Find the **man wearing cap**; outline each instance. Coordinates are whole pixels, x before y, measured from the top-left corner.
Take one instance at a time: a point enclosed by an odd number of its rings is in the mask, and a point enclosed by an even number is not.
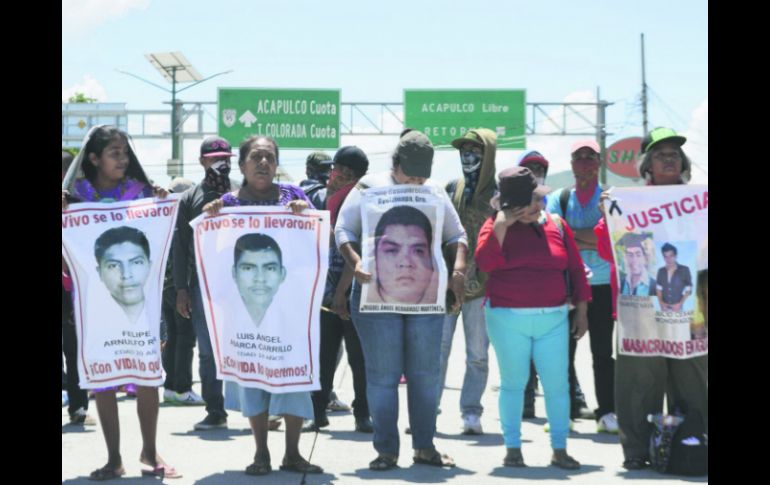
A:
[[[483,412],[481,400],[488,378],[488,351],[489,343],[484,316],[483,305],[487,275],[478,270],[474,257],[477,236],[484,222],[494,212],[488,203],[496,190],[495,176],[496,134],[487,128],[471,129],[463,137],[453,140],[452,144],[459,152],[463,177],[452,181],[445,188],[459,216],[467,235],[469,249],[466,256],[465,301],[462,306],[463,324],[466,349],[466,369],[460,397],[460,407],[463,423],[463,434],[483,434],[480,418]],[[459,314],[451,313],[445,316],[442,341],[441,368],[441,379],[439,389],[439,404],[443,392],[453,337]]]
[[[329,178],[332,165],[332,159],[328,154],[322,151],[311,152],[306,159],[306,173],[307,179],[300,182],[300,186],[311,201],[316,209],[324,209],[327,193],[326,188]]]
[[[343,203],[335,229],[336,242],[347,264],[353,269],[356,282],[350,299],[351,316],[361,342],[365,360],[368,402],[372,416],[374,432],[373,443],[378,455],[369,465],[370,470],[383,471],[396,467],[400,448],[399,434],[397,426],[398,404],[398,386],[402,371],[406,375],[409,416],[415,463],[437,466],[454,466],[453,460],[435,449],[434,442],[440,371],[441,339],[444,320],[444,314],[405,314],[392,312],[364,313],[359,311],[363,284],[372,282],[372,274],[364,271],[360,249],[362,237],[362,191],[370,187],[385,187],[404,184],[421,185],[429,183],[438,189],[436,193],[443,199],[445,211],[443,227],[435,231],[440,236],[445,256],[455,264],[449,287],[456,297],[455,310],[459,308],[464,298],[465,253],[467,248],[465,231],[451,202],[441,188],[429,181],[433,159],[433,147],[427,136],[415,129],[402,135],[392,157],[393,165],[391,171],[368,175],[362,178]]]
[[[547,211],[557,214],[565,219],[574,232],[574,236],[584,262],[593,274],[590,280],[592,299],[588,306],[588,314],[591,350],[593,359],[594,381],[598,407],[594,414],[599,432],[618,433],[614,401],[614,373],[613,344],[612,340],[614,321],[612,317],[612,294],[610,284],[610,265],[597,254],[597,240],[593,229],[602,216],[598,203],[602,192],[598,179],[601,163],[599,145],[595,140],[578,140],[571,148],[571,165],[575,180],[575,186],[561,189],[548,196]],[[590,413],[580,401],[575,383],[574,358],[577,342],[570,339],[570,368],[572,403],[572,417],[588,417]]]
[[[312,393],[314,412],[314,422],[304,428],[303,431],[310,431],[328,426],[329,422],[326,413],[327,407],[330,401],[334,375],[338,361],[337,357],[344,337],[349,363],[352,369],[355,398],[352,404],[356,431],[368,433],[373,432],[366,393],[366,380],[363,353],[358,335],[350,320],[348,304],[349,292],[353,276],[352,268],[348,267],[338,250],[332,234],[329,256],[329,267],[321,310],[320,357],[320,370],[321,390]],[[347,195],[368,169],[369,161],[364,151],[355,146],[344,146],[335,153],[327,187],[326,203],[331,215],[331,225],[333,230],[339,210]]]
[[[177,221],[173,244],[173,274],[176,291],[176,310],[185,318],[191,318],[199,346],[199,370],[203,399],[206,404],[207,417],[193,427],[196,431],[227,427],[227,414],[224,408],[224,401],[221,380],[216,379],[216,370],[213,352],[205,317],[202,298],[194,261],[193,232],[189,222],[201,214],[204,205],[219,198],[225,193],[231,190],[232,183],[229,176],[231,166],[230,159],[233,155],[229,141],[217,136],[210,136],[202,141],[199,161],[205,171],[204,180],[192,189],[185,192],[179,201]]]

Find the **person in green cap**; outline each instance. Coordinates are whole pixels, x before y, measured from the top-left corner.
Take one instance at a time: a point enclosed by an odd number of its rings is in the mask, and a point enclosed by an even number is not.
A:
[[[624,456],[623,467],[630,470],[642,469],[650,465],[649,446],[652,428],[647,421],[647,415],[659,413],[663,410],[663,398],[665,393],[669,414],[677,407],[689,415],[700,416],[704,430],[708,431],[708,355],[681,359],[661,357],[619,355],[616,360],[615,377],[615,398],[620,438]],[[641,145],[643,156],[638,166],[640,175],[647,181],[647,185],[660,186],[686,184],[690,178],[691,162],[682,149],[686,139],[670,128],[660,127],[653,130],[643,138]],[[601,219],[594,229],[598,240],[603,240],[603,247],[608,248],[609,234],[605,219]],[[707,285],[707,269],[697,276]],[[612,255],[605,251],[601,251],[601,256],[611,262]],[[601,199],[610,197],[605,191]]]

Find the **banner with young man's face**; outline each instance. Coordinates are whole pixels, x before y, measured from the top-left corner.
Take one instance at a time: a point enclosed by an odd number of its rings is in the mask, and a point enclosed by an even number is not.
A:
[[[444,202],[436,192],[437,188],[423,185],[397,185],[386,187],[365,189],[362,193],[361,211],[362,217],[362,259],[364,271],[372,274],[371,282],[363,285],[360,312],[389,312],[411,314],[444,313],[447,283],[447,270],[442,254],[442,232],[444,217]]]
[[[611,193],[611,201],[605,201],[605,212],[612,242],[618,281],[618,352],[623,355],[646,356],[663,356],[682,360],[708,354],[707,285],[699,287],[699,272],[708,269],[708,185],[677,185],[659,187],[615,188]]]
[[[160,348],[160,320],[164,275],[176,220],[179,195],[172,195],[164,199],[146,199],[109,203],[75,203],[62,213],[62,255],[68,266],[73,283],[72,294],[78,344],[77,350],[80,387],[84,389],[102,388],[130,383],[157,387],[163,384]]]
[[[236,382],[243,386],[263,389],[272,393],[288,393],[320,389],[319,368],[320,311],[328,265],[330,223],[328,211],[306,210],[297,215],[281,207],[244,206],[223,208],[217,216],[201,215],[189,224],[193,227],[196,262],[204,309],[219,379]]]

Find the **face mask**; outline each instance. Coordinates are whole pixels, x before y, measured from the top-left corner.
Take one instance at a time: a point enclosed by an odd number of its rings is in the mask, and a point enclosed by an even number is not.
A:
[[[229,160],[220,160],[213,163],[205,172],[205,179],[207,184],[215,188],[220,193],[228,192],[230,188],[230,181],[229,177],[230,169],[230,164]]]
[[[539,185],[544,185],[545,183],[545,177],[535,177],[536,180]]]
[[[229,161],[224,160],[220,160],[215,162],[211,165],[207,171],[210,170],[217,174],[221,176],[225,176],[229,175],[231,167]]]
[[[476,152],[470,151],[462,151],[461,154],[461,160],[462,168],[464,173],[471,173],[479,169],[482,159],[482,154]]]

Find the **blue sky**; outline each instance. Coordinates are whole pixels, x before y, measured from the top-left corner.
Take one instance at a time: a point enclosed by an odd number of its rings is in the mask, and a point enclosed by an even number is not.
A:
[[[125,70],[161,85],[168,85],[143,56],[150,52],[182,51],[204,77],[226,70],[234,71],[184,91],[180,97],[187,101],[216,101],[218,87],[340,88],[342,101],[402,101],[404,88],[491,88],[526,89],[529,102],[594,101],[598,85],[603,99],[616,103],[608,111],[609,142],[641,134],[641,93],[640,33],[645,33],[650,126],[669,125],[688,136],[687,150],[698,166],[693,172],[694,181],[708,183],[708,18],[706,1],[463,1],[258,1],[62,0],[62,97],[81,90],[106,102],[126,102],[129,109],[168,109],[169,94],[116,71]],[[568,169],[568,148],[575,138],[528,137],[528,148],[541,150],[552,163],[551,173]],[[387,152],[396,144],[393,137],[342,137],[342,144],[357,144],[370,154],[374,171],[387,168]],[[157,142],[136,143],[144,163],[160,167],[170,155],[170,145]],[[440,152],[434,177],[442,181],[460,175],[456,152]],[[286,151],[281,160],[288,173],[302,179],[305,151]],[[189,176],[197,178],[195,151],[201,140],[189,140],[184,149]],[[512,164],[519,152],[509,150],[498,153],[498,168]]]

